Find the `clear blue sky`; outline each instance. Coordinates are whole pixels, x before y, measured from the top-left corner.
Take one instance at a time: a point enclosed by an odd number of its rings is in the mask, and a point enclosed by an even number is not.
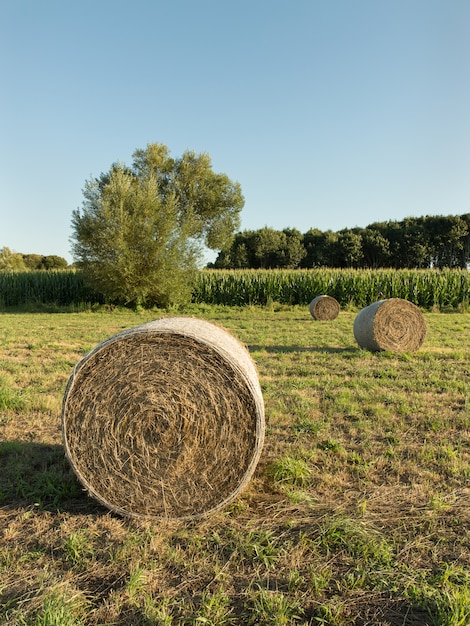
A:
[[[187,149],[210,153],[214,170],[240,182],[245,198],[241,229],[294,227],[305,233],[311,227],[334,230],[412,216],[470,213],[470,0],[201,0],[79,0],[0,0],[0,248],[6,246],[16,252],[63,256],[70,262],[71,212],[82,204],[84,181],[105,171],[117,160],[131,165],[133,151],[154,142],[165,143],[176,158]]]

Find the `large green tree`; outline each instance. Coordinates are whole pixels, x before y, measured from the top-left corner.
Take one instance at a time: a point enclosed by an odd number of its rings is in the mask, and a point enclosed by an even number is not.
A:
[[[186,151],[181,158],[173,159],[163,144],[154,143],[134,152],[132,168],[119,163],[112,165],[109,172],[85,182],[83,207],[72,212],[72,251],[78,267],[82,268],[93,287],[103,293],[108,300],[135,306],[166,306],[188,301],[195,274],[201,263],[204,247],[215,250],[228,247],[240,223],[240,212],[245,203],[239,183],[231,181],[227,175],[213,172],[209,155]]]

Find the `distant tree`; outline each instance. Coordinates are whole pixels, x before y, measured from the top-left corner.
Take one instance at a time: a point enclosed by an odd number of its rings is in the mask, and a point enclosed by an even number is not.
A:
[[[303,243],[306,253],[301,262],[301,267],[307,268],[322,267],[335,267],[337,263],[337,245],[338,235],[334,232],[330,230],[326,231],[322,231],[313,227],[307,231],[303,237]]]
[[[68,265],[67,261],[62,257],[54,255],[43,256],[36,254],[23,254],[22,256],[26,267],[31,270],[42,270],[61,269],[65,269]]]
[[[59,256],[55,255],[49,255],[42,258],[42,267],[47,270],[51,270],[64,269],[68,266],[67,260]]]
[[[402,234],[401,247],[402,265],[407,268],[412,268],[425,269],[430,267],[432,263],[433,251],[432,241],[430,240],[428,227],[426,218],[405,218],[400,224]]]
[[[387,222],[383,231],[389,242],[390,256],[390,265],[396,269],[417,268],[429,267],[431,255],[427,231],[423,228],[423,223],[416,218],[406,218],[401,221],[391,221]],[[375,224],[371,227],[376,228]]]
[[[23,261],[27,269],[32,270],[42,269],[41,264],[43,256],[38,254],[22,254]]]
[[[252,267],[264,269],[279,268],[282,263],[282,259],[285,248],[285,236],[283,237],[282,232],[268,227],[265,227],[254,232],[250,239],[251,256],[252,262]]]
[[[462,236],[461,241],[461,247],[462,245],[461,254],[461,262],[460,267],[465,268],[469,266],[470,260],[470,213],[467,213],[460,216],[465,223],[467,227],[467,234]]]
[[[465,267],[468,260],[464,254],[466,239],[469,233],[469,228],[466,220],[459,216],[436,216],[427,218],[427,222],[433,253],[433,264],[437,267],[441,268],[450,267]]]
[[[361,266],[363,260],[362,239],[360,232],[350,229],[344,229],[338,233],[337,249],[338,253],[337,260],[337,267],[357,267]]]
[[[18,271],[23,271],[27,269],[24,263],[22,255],[18,253],[12,252],[8,247],[4,247],[0,249],[0,271],[7,271],[11,272]]]
[[[404,267],[403,260],[406,255],[406,249],[404,249],[403,235],[402,228],[399,222],[395,221],[389,221],[385,222],[377,222],[370,224],[367,228],[378,232],[384,239],[388,241],[389,257],[389,261],[388,266],[397,269]]]
[[[381,268],[388,267],[390,260],[390,245],[388,240],[383,236],[381,232],[371,227],[367,227],[361,231],[363,261],[364,265],[370,268]]]
[[[303,245],[306,253],[301,262],[301,268],[310,268],[317,267],[322,265],[321,258],[322,254],[323,232],[317,228],[310,228],[303,236]]]
[[[249,234],[253,231],[244,231],[236,234],[230,247],[222,249],[219,253],[213,265],[214,268],[221,269],[240,269],[253,267],[251,266],[252,261],[248,247],[248,242]]]
[[[243,268],[266,269],[286,268],[291,269],[299,267],[300,262],[306,253],[303,243],[303,235],[296,229],[287,228],[281,231],[265,227],[258,230],[249,230],[236,234],[230,248],[225,249],[220,252],[214,264],[214,268],[237,269]]]
[[[293,269],[298,268],[307,253],[303,243],[303,236],[301,232],[294,228],[287,228],[283,230],[286,239],[286,243],[283,268]]]
[[[245,204],[240,185],[231,181],[226,175],[212,172],[210,156],[187,151],[178,159],[170,158],[167,146],[155,143],[134,152],[131,169],[119,163],[113,165],[109,172],[87,182],[83,192],[85,198],[82,208],[72,212],[72,251],[78,267],[82,268],[92,286],[111,300],[134,306],[166,306],[186,301],[190,298],[193,278],[201,263],[203,246],[216,250],[229,246],[239,222],[239,213]]]
[[[380,233],[389,243],[390,266],[398,269],[402,268],[455,267],[466,267],[469,260],[470,250],[470,215],[466,214],[462,216],[440,216],[408,217],[400,221],[391,221],[384,223],[376,223],[369,225],[367,229],[372,229]]]

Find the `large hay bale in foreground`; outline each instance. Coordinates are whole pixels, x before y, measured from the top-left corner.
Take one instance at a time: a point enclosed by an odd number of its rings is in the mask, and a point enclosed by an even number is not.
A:
[[[250,480],[260,456],[265,431],[264,404],[255,366],[245,346],[223,329],[211,323],[193,318],[175,317],[154,321],[118,334],[99,344],[77,364],[69,380],[63,400],[62,427],[66,455],[76,475],[91,496],[113,511],[130,517],[180,519],[198,518],[220,509],[238,495]]]
[[[310,313],[314,319],[326,321],[329,320],[334,320],[338,315],[340,310],[340,306],[337,300],[331,296],[325,295],[320,295],[312,300],[309,306]]]
[[[415,351],[419,349],[423,343],[426,335],[426,326],[423,315],[418,307],[409,301],[398,298],[392,298],[376,302],[362,309],[355,318],[354,325],[354,335],[360,347],[375,351],[391,351],[396,352]]]

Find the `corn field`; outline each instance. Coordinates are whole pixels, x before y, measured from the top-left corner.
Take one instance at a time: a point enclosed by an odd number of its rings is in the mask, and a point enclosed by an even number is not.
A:
[[[40,305],[54,305],[59,307],[80,306],[104,302],[102,296],[93,292],[86,284],[82,273],[71,270],[51,270],[48,271],[0,272],[0,308],[19,307],[34,307]]]
[[[316,295],[329,295],[337,299],[341,306],[363,307],[380,299],[399,297],[410,301],[423,308],[455,308],[468,305],[470,284],[470,273],[464,270],[369,270],[312,269],[308,270],[205,270],[200,274],[193,293],[193,301],[197,303],[220,304],[232,306],[249,305],[265,305],[271,302],[296,305],[308,305]]]
[[[279,304],[308,305],[316,295],[329,295],[337,299],[341,306],[363,307],[380,299],[398,297],[408,300],[425,309],[467,307],[469,299],[470,273],[465,270],[367,270],[312,269],[308,270],[202,270],[199,274],[193,289],[193,302],[233,306]],[[20,307],[32,307],[40,305],[52,305],[60,307],[75,307],[105,303],[104,296],[93,292],[87,285],[80,271],[68,270],[51,271],[0,272],[0,308]]]

